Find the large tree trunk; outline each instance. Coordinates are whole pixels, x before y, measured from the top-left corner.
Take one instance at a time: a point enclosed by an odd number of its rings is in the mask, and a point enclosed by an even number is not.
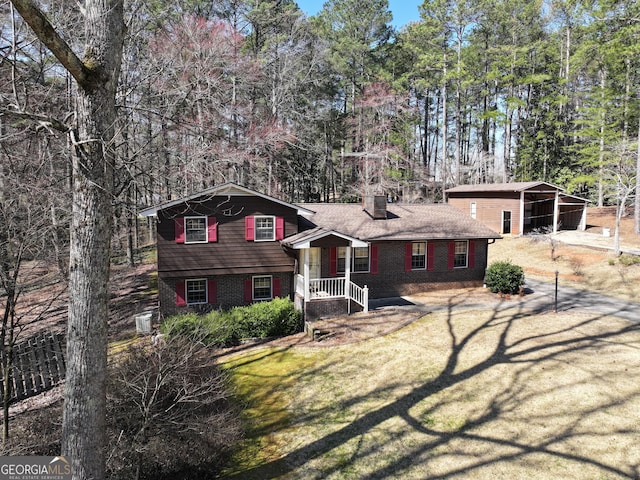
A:
[[[73,148],[73,191],[69,277],[69,314],[67,338],[67,366],[62,436],[62,452],[71,462],[72,478],[80,480],[99,480],[105,477],[105,453],[106,448],[105,419],[108,301],[114,163],[115,159],[114,132],[116,115],[115,96],[122,56],[124,29],[122,0],[85,0],[84,10],[86,43],[82,60],[75,54],[32,0],[12,0],[20,14],[38,36],[75,79],[78,85],[76,127],[70,131]]]

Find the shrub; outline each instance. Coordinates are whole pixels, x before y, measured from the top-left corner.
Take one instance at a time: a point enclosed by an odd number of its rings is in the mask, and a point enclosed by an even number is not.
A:
[[[153,346],[140,342],[110,360],[107,395],[107,432],[110,445],[109,478],[135,478],[153,480],[215,478],[225,459],[242,434],[239,412],[231,403],[227,375],[216,362],[215,356],[204,346],[190,338],[182,336],[173,336]]]
[[[640,263],[640,258],[639,256],[623,254],[618,259],[619,263],[626,266],[630,266],[635,265]]]
[[[498,261],[491,264],[487,269],[485,277],[485,283],[492,293],[516,294],[524,283],[524,274],[523,270],[520,266],[514,265],[508,261]]]
[[[301,330],[301,312],[296,310],[293,303],[290,299],[277,298],[269,302],[260,302],[244,307],[236,307],[227,312],[215,311],[203,316],[191,313],[168,318],[161,327],[161,331],[169,335],[183,335],[196,336],[209,345],[224,347],[237,345],[242,338],[262,338],[289,335]]]

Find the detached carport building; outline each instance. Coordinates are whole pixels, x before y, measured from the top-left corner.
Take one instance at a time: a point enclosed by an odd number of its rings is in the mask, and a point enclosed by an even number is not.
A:
[[[510,183],[467,185],[461,185],[445,191],[446,199],[449,204],[456,207],[500,234],[522,235],[537,229],[547,228],[555,232],[559,230],[586,230],[586,216],[588,200],[575,196],[563,193],[562,188],[546,182],[515,182]]]

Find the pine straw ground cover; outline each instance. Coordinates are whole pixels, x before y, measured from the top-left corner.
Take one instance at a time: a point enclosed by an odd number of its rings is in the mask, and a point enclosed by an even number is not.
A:
[[[426,479],[459,478],[490,479],[538,478],[551,479],[611,479],[640,477],[640,423],[637,416],[640,409],[640,326],[614,318],[566,312],[530,316],[513,304],[509,307],[474,311],[434,312],[392,334],[356,344],[325,348],[258,349],[229,360],[226,365],[251,409],[247,412],[254,427],[226,478],[346,479],[381,478]]]

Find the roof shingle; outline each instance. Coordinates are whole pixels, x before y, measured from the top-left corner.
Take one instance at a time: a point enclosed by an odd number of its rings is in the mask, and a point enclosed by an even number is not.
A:
[[[387,204],[387,219],[374,220],[363,208],[361,204],[334,204],[303,204],[305,208],[316,212],[308,218],[313,225],[365,241],[451,239],[502,238],[498,234],[453,206],[446,204]]]

